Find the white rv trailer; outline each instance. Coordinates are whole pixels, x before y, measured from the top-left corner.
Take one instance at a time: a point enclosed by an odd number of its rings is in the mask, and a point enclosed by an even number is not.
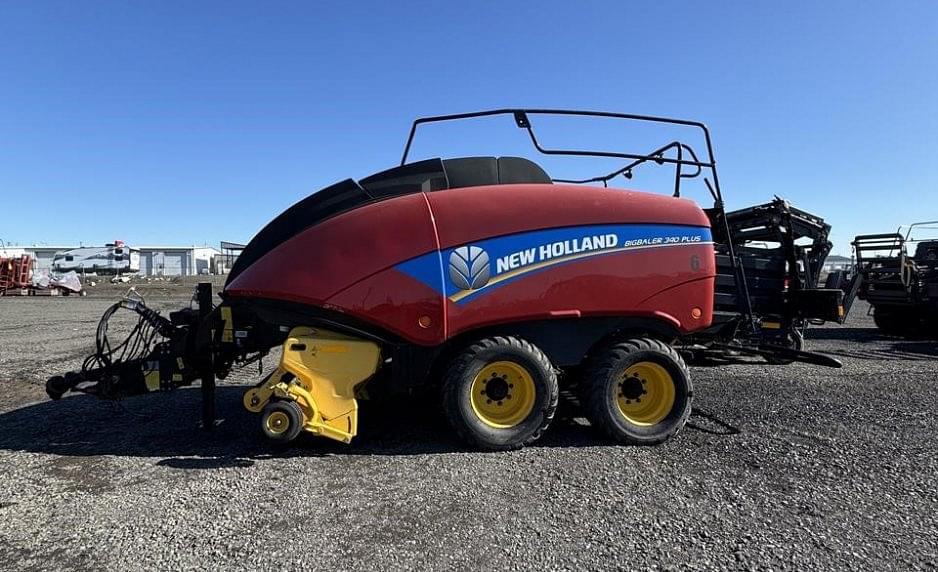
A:
[[[59,273],[74,271],[81,273],[92,273],[100,275],[131,273],[137,273],[140,269],[140,250],[126,246],[123,242],[118,241],[113,244],[108,244],[103,247],[84,247],[57,253],[54,257],[52,263],[52,271]]]

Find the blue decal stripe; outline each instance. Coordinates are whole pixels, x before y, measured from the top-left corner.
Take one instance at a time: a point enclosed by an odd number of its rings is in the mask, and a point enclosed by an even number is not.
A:
[[[603,250],[565,257],[526,267],[500,275],[481,288],[473,290],[461,291],[456,294],[449,296],[450,300],[456,303],[464,303],[485,292],[488,288],[501,286],[527,275],[539,272],[557,266],[589,258],[626,252],[645,250],[650,249],[680,247],[703,245],[712,245],[714,242],[700,242],[696,243],[638,246]]]
[[[484,293],[524,276],[557,266],[596,256],[653,248],[713,244],[709,227],[651,224],[618,224],[554,228],[489,238],[425,254],[397,265],[397,269],[409,275],[456,303],[465,303]],[[455,285],[445,267],[452,264],[454,250],[465,247],[479,248],[488,256],[490,277],[480,288],[465,290]],[[451,270],[460,271],[458,265]]]

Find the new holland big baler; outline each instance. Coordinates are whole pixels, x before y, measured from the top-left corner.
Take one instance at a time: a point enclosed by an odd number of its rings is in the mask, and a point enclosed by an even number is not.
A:
[[[660,443],[682,429],[691,410],[692,381],[679,349],[696,348],[839,366],[833,359],[800,350],[761,314],[750,297],[735,231],[723,207],[708,130],[698,122],[613,113],[510,109],[415,120],[400,166],[357,181],[348,179],[307,197],[274,219],[251,240],[231,270],[217,307],[209,285],[199,285],[198,307],[160,316],[138,299],[125,299],[107,312],[99,326],[96,349],[80,371],[49,379],[46,391],[55,399],[72,390],[113,398],[171,389],[202,379],[207,427],[213,422],[214,379],[281,346],[280,366],[243,395],[245,408],[260,414],[262,430],[274,440],[289,441],[304,431],[348,443],[357,433],[359,398],[381,399],[385,394],[439,391],[447,419],[464,440],[483,449],[511,449],[536,440],[552,421],[561,384],[575,386],[588,420],[617,442],[643,444]],[[494,115],[510,115],[541,154],[600,157],[625,163],[608,174],[586,179],[553,179],[535,162],[517,157],[476,157],[407,161],[419,125]],[[675,141],[646,154],[550,149],[537,140],[530,118],[541,115],[598,117],[696,129],[707,143],[703,161],[689,145]],[[796,328],[795,321],[838,315],[838,293],[787,282],[776,292],[786,310],[784,328]],[[675,167],[673,197],[608,188],[609,181],[647,164]],[[138,313],[139,324],[123,343],[111,347],[106,322],[121,307]],[[681,196],[681,182],[702,175],[715,205],[705,210]],[[733,303],[717,325],[713,322],[718,279],[731,281]],[[784,259],[782,273],[798,274]]]

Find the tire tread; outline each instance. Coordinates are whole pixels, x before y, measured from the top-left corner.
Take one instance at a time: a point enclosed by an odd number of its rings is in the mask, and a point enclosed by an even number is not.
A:
[[[556,413],[559,397],[556,372],[548,358],[539,348],[523,339],[512,336],[496,336],[482,339],[472,344],[455,359],[447,370],[442,380],[443,392],[444,413],[450,426],[454,429],[460,439],[477,448],[493,451],[504,451],[517,449],[530,444],[539,439],[552,421]],[[452,405],[458,402],[458,391],[466,370],[481,352],[500,347],[510,347],[525,353],[550,373],[553,391],[549,395],[542,422],[536,430],[520,444],[495,444],[482,440],[466,426],[460,416],[458,407]]]
[[[680,419],[670,430],[654,437],[643,438],[639,440],[628,437],[616,431],[605,422],[605,415],[607,386],[603,381],[610,376],[620,362],[630,355],[640,351],[655,351],[663,353],[675,361],[688,377],[688,402],[692,400],[693,392],[688,367],[683,359],[675,348],[659,340],[652,338],[635,338],[616,342],[607,346],[589,361],[585,370],[585,376],[581,382],[579,399],[587,418],[593,427],[597,428],[607,437],[615,441],[628,444],[655,445],[662,443],[679,433],[686,423],[692,408],[687,406]]]

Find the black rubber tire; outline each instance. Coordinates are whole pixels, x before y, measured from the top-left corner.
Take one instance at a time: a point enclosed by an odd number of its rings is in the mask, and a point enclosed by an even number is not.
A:
[[[648,338],[637,338],[619,342],[608,346],[589,358],[586,370],[580,385],[580,402],[590,423],[609,438],[619,443],[635,445],[654,445],[662,443],[675,435],[684,427],[691,412],[693,392],[693,387],[688,367],[676,349],[661,341]],[[651,426],[642,426],[631,423],[621,414],[614,400],[610,399],[613,385],[617,383],[627,368],[636,363],[646,361],[660,364],[670,375],[675,385],[675,401],[671,410],[663,420]]]
[[[482,450],[499,451],[518,449],[537,440],[553,420],[558,403],[559,393],[557,374],[546,355],[533,344],[518,338],[508,336],[480,339],[453,359],[443,376],[442,389],[443,409],[448,422],[460,438],[469,445]],[[473,380],[486,365],[496,361],[512,361],[525,368],[534,380],[535,396],[533,409],[523,421],[510,428],[496,428],[485,424],[472,409],[470,392]]]
[[[920,320],[912,311],[894,310],[881,307],[875,307],[873,315],[874,322],[879,330],[887,335],[903,337],[911,337],[917,335],[921,328]]]
[[[930,340],[938,340],[938,316],[930,316],[925,322],[925,330],[924,337]]]
[[[896,329],[895,327],[896,323],[895,317],[893,313],[884,310],[880,308],[874,308],[873,316],[873,320],[877,328],[885,334],[894,334]]]
[[[304,423],[304,415],[299,405],[295,401],[280,400],[272,401],[263,409],[261,416],[261,427],[263,432],[266,437],[279,443],[288,443],[297,437],[302,430]],[[289,419],[287,429],[281,432],[275,432],[271,430],[267,422],[269,417],[276,412],[283,412]]]

